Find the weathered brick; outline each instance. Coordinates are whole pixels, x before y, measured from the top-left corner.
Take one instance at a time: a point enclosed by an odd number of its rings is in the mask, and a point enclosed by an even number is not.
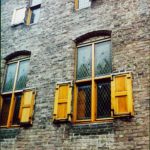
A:
[[[150,95],[149,91],[150,65],[149,61],[150,49],[150,21],[149,17],[150,13],[150,0],[124,0],[93,0],[91,8],[87,8],[82,10],[76,11],[74,9],[74,0],[67,0],[63,1],[57,0],[46,0],[42,2],[39,22],[37,24],[29,26],[21,25],[15,27],[11,27],[11,21],[13,10],[20,6],[25,6],[28,2],[28,0],[1,0],[1,59],[1,86],[4,79],[5,67],[5,62],[4,58],[15,51],[26,50],[31,51],[30,66],[28,77],[27,87],[36,87],[37,92],[33,126],[28,128],[10,129],[0,129],[0,148],[3,150],[47,150],[108,150],[147,150],[149,147],[149,105]],[[75,44],[74,40],[80,36],[89,32],[99,30],[111,30],[112,32],[111,38],[112,42],[112,56],[113,72],[124,71],[132,71],[133,75],[133,91],[135,116],[132,118],[115,119],[112,125],[109,123],[90,125],[84,125],[84,127],[77,125],[63,124],[55,125],[52,123],[52,119],[54,100],[55,83],[61,81],[74,80],[74,71],[75,55],[74,57]]]

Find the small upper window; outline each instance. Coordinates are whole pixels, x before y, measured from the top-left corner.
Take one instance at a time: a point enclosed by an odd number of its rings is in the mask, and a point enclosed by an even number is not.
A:
[[[34,6],[39,5],[41,4],[42,0],[31,0],[30,2],[30,6]]]
[[[41,4],[41,0],[31,0],[30,3],[30,7],[28,9],[27,13],[27,17],[26,24],[28,25],[37,23],[39,19],[40,13]]]
[[[77,9],[81,9],[86,8],[91,6],[91,1],[89,0],[75,0],[75,8]]]
[[[37,23],[39,19],[40,13],[41,4],[41,0],[31,0],[29,4],[29,7],[26,8],[26,7],[19,8],[14,10],[11,24],[13,26],[19,25],[20,24],[24,24],[28,25]]]

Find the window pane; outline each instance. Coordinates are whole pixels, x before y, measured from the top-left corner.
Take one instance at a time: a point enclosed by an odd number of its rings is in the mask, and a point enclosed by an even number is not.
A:
[[[88,46],[84,47],[78,48],[78,57],[77,62],[78,60],[77,65],[77,79],[82,79],[86,78],[91,77],[91,59],[92,53],[91,55],[92,50],[91,46]]]
[[[16,86],[16,90],[18,90],[22,89],[26,87],[27,76],[29,64],[29,60],[24,60],[26,61],[21,61],[19,65],[19,69],[17,79]]]
[[[40,7],[35,7],[37,8],[33,8],[32,11],[31,19],[30,24],[35,23],[37,23],[39,19],[40,11]]]
[[[112,42],[108,41],[106,42],[95,44],[95,76],[103,75],[106,74],[111,73],[112,66],[111,63],[111,53],[110,51],[111,47],[111,43]]]
[[[31,2],[32,4],[30,5],[34,6],[40,4],[41,4],[42,0],[31,0]]]
[[[14,64],[10,64],[8,65],[6,77],[3,89],[3,93],[4,92],[12,91],[14,83],[15,74],[16,72],[16,68],[17,64],[15,62]]]
[[[78,91],[77,106],[77,120],[79,120],[90,119],[91,117],[91,86],[89,85],[83,85],[85,86],[80,86],[78,87]]]
[[[15,123],[15,125],[20,123],[19,117],[19,113],[21,102],[21,95],[16,95],[16,100],[14,112],[12,125],[13,124],[14,125]]]
[[[11,97],[9,96],[5,97],[3,97],[3,102],[1,114],[0,119],[0,125],[2,126],[7,125],[8,116],[10,107]]]
[[[89,0],[79,0],[79,9],[85,8],[90,6],[91,5],[91,1]]]
[[[108,80],[104,81],[102,81],[97,84],[97,118],[103,118],[110,117],[111,115],[111,101],[110,103],[111,99],[110,84],[110,80],[106,81]]]

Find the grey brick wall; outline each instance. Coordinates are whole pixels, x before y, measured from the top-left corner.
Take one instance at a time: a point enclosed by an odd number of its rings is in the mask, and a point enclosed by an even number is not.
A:
[[[1,7],[1,32],[2,36],[1,43],[1,83],[4,78],[5,62],[4,58],[13,52],[23,50],[31,51],[30,66],[28,77],[27,87],[36,87],[37,92],[33,126],[29,128],[5,129],[1,129],[0,134],[0,148],[3,150],[35,150],[108,150],[148,150],[149,146],[149,74],[150,34],[150,4],[149,0],[140,0],[136,1],[132,0],[94,0],[91,7],[77,11],[74,10],[74,0],[46,0],[42,2],[39,22],[37,24],[29,26],[21,25],[15,27],[11,27],[11,21],[13,10],[17,7],[26,5],[27,1],[21,0],[2,0]],[[52,123],[52,117],[54,101],[54,97],[55,83],[59,81],[74,80],[74,67],[75,59],[74,53],[75,45],[74,40],[78,37],[86,33],[99,30],[112,30],[112,55],[113,71],[128,70],[133,72],[133,89],[135,116],[129,119],[115,119],[112,124],[85,125],[84,127],[67,124],[56,125]],[[99,132],[95,132],[97,128]]]

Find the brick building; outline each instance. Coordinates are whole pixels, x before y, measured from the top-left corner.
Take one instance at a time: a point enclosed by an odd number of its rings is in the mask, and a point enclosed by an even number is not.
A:
[[[0,146],[1,150],[108,150],[149,150],[149,79],[150,29],[150,0],[61,0],[1,0],[1,84],[0,119]]]

